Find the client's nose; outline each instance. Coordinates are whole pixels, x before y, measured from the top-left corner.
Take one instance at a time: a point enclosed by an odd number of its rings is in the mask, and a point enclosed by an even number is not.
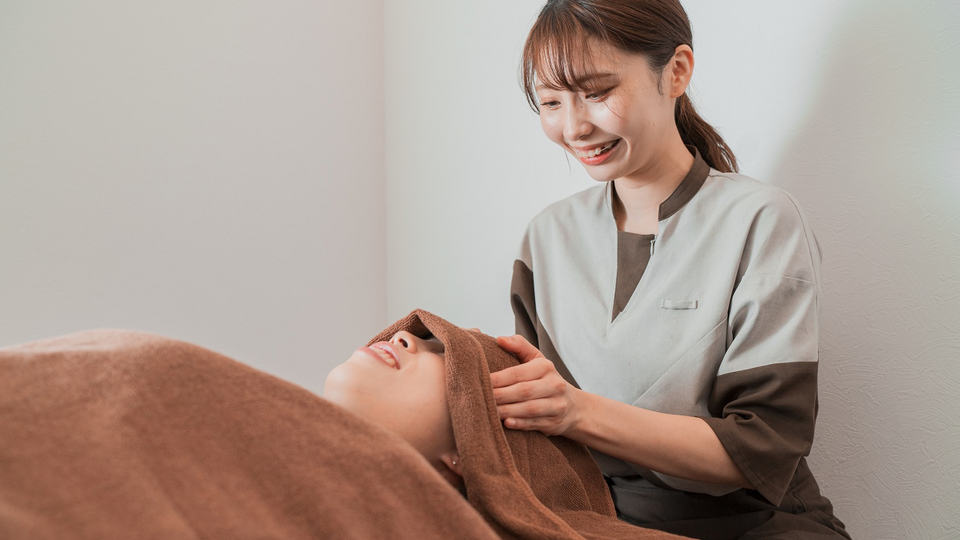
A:
[[[405,331],[400,331],[393,336],[390,341],[392,344],[397,345],[412,353],[416,352],[416,337]]]

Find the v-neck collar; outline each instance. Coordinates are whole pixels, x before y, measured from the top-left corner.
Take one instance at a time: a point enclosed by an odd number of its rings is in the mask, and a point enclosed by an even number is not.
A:
[[[684,178],[670,196],[659,205],[658,221],[663,221],[676,213],[692,199],[703,185],[711,169],[694,146],[687,146],[693,155],[694,159],[692,166]],[[606,201],[612,215],[613,203],[612,199],[615,186],[611,180],[607,185]]]
[[[687,146],[691,149],[694,156],[694,161],[688,173],[670,196],[660,204],[659,211],[659,221],[663,221],[673,215],[692,199],[704,183],[709,173],[710,168],[696,148]]]

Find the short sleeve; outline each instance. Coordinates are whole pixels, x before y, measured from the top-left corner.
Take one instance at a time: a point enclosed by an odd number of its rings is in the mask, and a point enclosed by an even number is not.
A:
[[[817,410],[817,386],[820,294],[819,273],[820,256],[815,241],[794,201],[784,194],[782,203],[762,210],[754,222],[748,238],[739,276],[732,296],[728,320],[727,347],[708,401],[709,416],[705,418],[737,466],[762,496],[775,505],[779,505],[803,457],[809,453],[812,444]]]
[[[566,366],[555,347],[551,338],[539,320],[537,312],[535,285],[535,276],[530,248],[531,235],[529,229],[523,240],[518,257],[514,263],[510,294],[511,306],[515,316],[515,332],[525,338],[530,343],[541,351],[545,357],[553,362],[559,374],[570,383],[579,389],[579,385]]]

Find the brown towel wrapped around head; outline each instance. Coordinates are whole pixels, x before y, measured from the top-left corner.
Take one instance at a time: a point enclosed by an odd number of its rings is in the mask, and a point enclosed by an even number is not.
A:
[[[562,437],[548,437],[538,432],[503,430],[494,401],[489,374],[518,364],[516,357],[500,348],[493,337],[460,328],[426,311],[417,309],[382,332],[370,342],[387,341],[401,329],[422,338],[433,335],[444,344],[447,393],[457,447],[469,501],[502,538],[530,540],[538,539],[627,538],[662,539],[680,538],[673,535],[634,526],[618,520],[607,486],[598,467],[584,446]]]
[[[3,540],[88,539],[356,539],[457,539],[496,540],[496,535],[472,507],[407,442],[314,394],[201,347],[148,334],[123,331],[90,331],[0,350],[0,536]]]

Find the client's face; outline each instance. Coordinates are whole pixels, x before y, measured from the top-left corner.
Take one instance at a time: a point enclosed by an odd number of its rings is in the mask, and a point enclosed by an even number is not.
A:
[[[421,339],[407,332],[399,332],[388,342],[380,342],[368,347],[361,347],[344,363],[336,367],[327,377],[324,392],[325,398],[353,412],[398,434],[417,449],[443,473],[447,473],[448,469],[459,470],[452,463],[455,459],[455,444],[446,396],[443,344],[434,339]]]

